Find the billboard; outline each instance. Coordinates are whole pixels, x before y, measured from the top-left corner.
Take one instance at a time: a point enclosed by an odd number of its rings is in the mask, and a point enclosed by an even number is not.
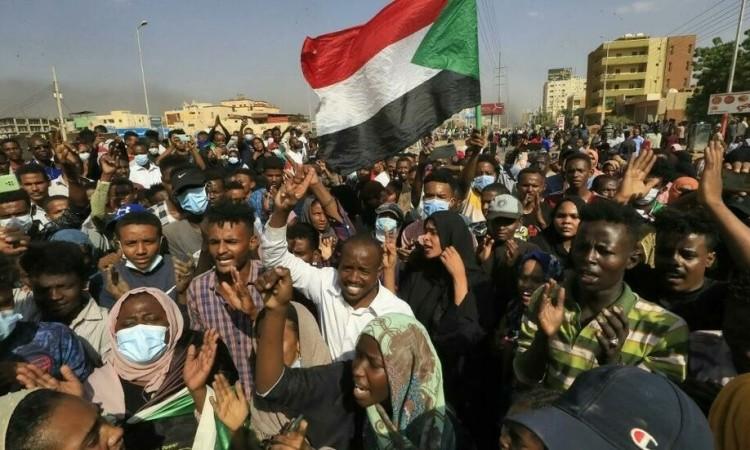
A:
[[[745,92],[739,92],[716,94],[712,94],[709,99],[708,115],[746,113],[750,113],[750,91]]]
[[[504,103],[488,103],[486,104],[481,104],[481,111],[483,115],[504,115]]]

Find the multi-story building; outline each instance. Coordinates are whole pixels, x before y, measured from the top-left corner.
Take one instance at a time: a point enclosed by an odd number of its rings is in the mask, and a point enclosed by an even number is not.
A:
[[[589,123],[599,123],[604,108],[606,114],[615,114],[628,117],[635,121],[654,121],[664,117],[666,97],[670,89],[689,93],[692,74],[692,59],[696,39],[695,35],[663,37],[650,37],[642,33],[626,35],[613,41],[603,43],[588,55],[586,103],[586,118]],[[680,117],[679,112],[671,111],[669,117]]]
[[[37,133],[47,133],[54,129],[58,129],[58,121],[45,118],[35,117],[31,118],[27,117],[22,118],[18,117],[7,117],[5,118],[0,118],[0,138],[6,138],[16,136],[28,136]]]
[[[223,101],[217,104],[193,102],[189,103],[184,103],[181,109],[164,112],[164,125],[171,129],[183,129],[186,133],[194,134],[200,131],[210,129],[215,123],[217,115],[222,123],[230,132],[238,131],[243,119],[248,120],[248,126],[257,134],[277,126],[283,129],[290,125],[298,126],[304,129],[310,129],[309,119],[303,116],[279,112],[279,108],[265,101],[254,100],[242,97]]]
[[[553,117],[555,117],[563,111],[568,111],[568,99],[571,97],[581,97],[585,96],[586,88],[586,79],[572,76],[566,79],[553,80],[545,82],[543,92],[543,97],[542,112]],[[552,69],[555,70],[564,70],[562,69]]]
[[[559,81],[568,80],[572,78],[573,73],[572,68],[554,68],[548,70],[547,81]]]
[[[77,114],[73,119],[74,129],[80,129],[87,128],[92,129],[98,125],[103,125],[110,129],[117,130],[139,129],[150,128],[150,121],[148,115],[135,113],[125,110],[112,111],[108,114],[93,114],[85,113]]]

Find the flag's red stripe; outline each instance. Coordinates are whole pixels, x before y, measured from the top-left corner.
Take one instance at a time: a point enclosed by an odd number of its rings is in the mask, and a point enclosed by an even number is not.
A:
[[[301,58],[303,74],[313,89],[321,88],[348,78],[374,56],[386,47],[410,35],[434,22],[448,0],[396,0],[388,5],[366,24],[313,38],[307,38],[303,45]]]

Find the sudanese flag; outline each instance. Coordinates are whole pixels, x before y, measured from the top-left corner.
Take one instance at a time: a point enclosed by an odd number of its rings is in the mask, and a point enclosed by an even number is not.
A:
[[[335,168],[346,173],[398,153],[419,140],[457,112],[480,103],[479,67],[476,0],[394,0],[366,24],[314,38],[307,38],[303,46],[301,58],[303,75],[321,100],[316,117],[320,154]]]

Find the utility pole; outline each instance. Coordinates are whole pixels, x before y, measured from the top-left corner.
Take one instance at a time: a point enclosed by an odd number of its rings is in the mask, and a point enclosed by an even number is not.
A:
[[[62,110],[62,94],[59,90],[59,87],[56,75],[56,71],[54,66],[52,66],[53,83],[53,87],[54,91],[53,95],[56,100],[58,114],[59,128],[60,134],[63,142],[67,142],[67,136],[65,127],[65,123]]]
[[[140,67],[142,74],[142,80],[144,95],[146,111],[146,115],[148,116],[150,122],[150,112],[147,91],[146,83],[145,74],[143,63],[143,56],[140,37],[141,31],[142,28],[148,25],[148,22],[144,20],[139,25],[136,30],[137,41],[139,56],[140,63]]]
[[[609,45],[609,42],[605,41],[603,45],[607,46],[606,47],[603,81],[602,98],[601,124],[601,126],[604,126],[605,117],[606,113],[606,95],[608,72]]]
[[[735,42],[733,56],[727,86],[727,93],[731,93],[733,90],[733,84],[740,43],[742,28],[743,17],[747,0],[740,0],[741,4],[735,38]],[[725,113],[722,120],[722,133],[726,138],[729,115]]]

